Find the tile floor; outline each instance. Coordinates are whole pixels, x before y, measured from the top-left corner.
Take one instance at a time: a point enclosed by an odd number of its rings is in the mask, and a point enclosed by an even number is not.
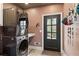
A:
[[[42,52],[41,50],[31,49],[31,51],[30,51],[28,56],[61,56],[60,52],[52,51],[50,51],[46,50]]]
[[[61,56],[61,53],[56,51],[50,51],[46,50],[42,52],[42,55],[51,56]]]

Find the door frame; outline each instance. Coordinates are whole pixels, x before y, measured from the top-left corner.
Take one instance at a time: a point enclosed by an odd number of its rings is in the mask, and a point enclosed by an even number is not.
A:
[[[61,34],[61,38],[60,41],[61,39],[60,44],[60,52],[63,52],[63,45],[62,32],[62,28],[63,30],[62,25],[63,25],[62,22],[62,12],[57,12],[59,13],[55,13],[43,14],[42,17],[42,51],[44,51],[44,16],[55,15],[61,14],[60,15],[61,20],[60,18],[60,20],[61,24],[60,22],[61,26],[61,31],[60,29]]]

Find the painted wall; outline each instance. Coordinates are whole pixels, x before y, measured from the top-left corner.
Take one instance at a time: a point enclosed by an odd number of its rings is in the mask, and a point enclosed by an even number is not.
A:
[[[34,32],[35,34],[35,36],[32,40],[31,44],[34,45],[34,42],[38,42],[41,43],[36,46],[42,46],[42,31],[41,33],[42,29],[42,15],[47,14],[51,14],[56,13],[63,12],[63,4],[57,4],[55,5],[43,6],[44,7],[33,8],[25,10],[25,12],[29,13],[28,14],[29,24],[29,32]],[[36,24],[39,24],[39,27],[36,27]]]
[[[69,39],[68,38],[67,34],[68,30],[67,32],[68,27],[72,27],[70,26],[64,26],[64,34],[65,32],[64,39],[64,50],[67,55],[74,55],[72,56],[77,55],[79,56],[79,33],[77,32],[74,39],[73,40]],[[68,13],[69,8],[74,9],[75,4],[64,4],[64,18]],[[67,40],[71,40],[73,42],[69,43],[68,44],[69,41]],[[79,29],[78,29],[74,31],[79,31]],[[74,26],[74,28],[75,28],[75,27]]]

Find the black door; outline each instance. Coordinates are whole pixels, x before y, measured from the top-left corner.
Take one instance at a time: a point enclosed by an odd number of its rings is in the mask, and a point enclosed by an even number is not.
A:
[[[44,48],[45,50],[49,50],[60,51],[60,37],[61,39],[60,34],[61,36],[60,29],[61,29],[60,24],[60,14],[56,15],[52,15],[44,16]]]

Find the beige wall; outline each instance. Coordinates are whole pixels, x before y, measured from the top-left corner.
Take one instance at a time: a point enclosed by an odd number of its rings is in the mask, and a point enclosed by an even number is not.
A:
[[[68,15],[69,8],[72,9],[74,9],[74,5],[76,4],[72,3],[65,3],[64,6],[64,16]]]
[[[39,42],[41,43],[37,46],[42,46],[42,33],[39,31],[42,30],[42,15],[46,14],[50,14],[53,13],[51,14],[56,13],[63,12],[63,4],[55,4],[57,5],[52,5],[41,7],[28,9],[25,11],[28,13],[29,25],[29,32],[34,32],[36,34],[34,38],[35,39],[33,39],[31,44],[34,45],[34,42]],[[36,25],[38,22],[40,26],[37,28],[36,29]]]

